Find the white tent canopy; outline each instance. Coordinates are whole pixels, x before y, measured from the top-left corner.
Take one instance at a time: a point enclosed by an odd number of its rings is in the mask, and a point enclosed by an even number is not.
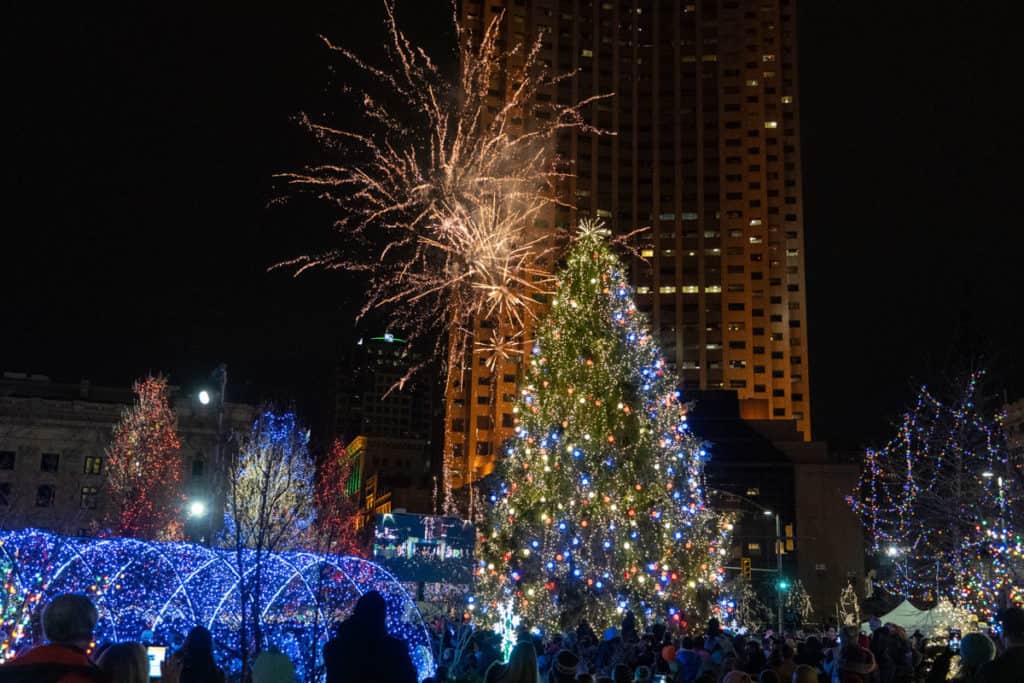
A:
[[[913,606],[908,600],[904,601],[888,613],[879,617],[881,624],[892,623],[903,627],[909,635],[916,631],[929,636],[938,626],[938,615],[934,614],[934,610],[921,610]],[[861,625],[861,630],[867,633],[871,633],[870,623],[866,622]]]

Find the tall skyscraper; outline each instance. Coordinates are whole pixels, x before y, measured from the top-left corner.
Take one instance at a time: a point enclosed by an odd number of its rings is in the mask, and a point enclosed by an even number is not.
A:
[[[811,437],[810,422],[795,0],[462,0],[461,22],[469,35],[477,35],[498,16],[507,46],[543,35],[542,57],[554,72],[578,74],[542,95],[568,104],[597,94],[614,94],[588,108],[589,120],[612,135],[567,131],[558,139],[558,151],[575,172],[561,190],[576,209],[560,207],[537,224],[538,229],[568,228],[587,216],[601,219],[618,235],[649,227],[632,239],[639,255],[630,264],[639,308],[649,314],[670,368],[679,374],[682,390],[734,389],[738,394],[743,418],[795,420],[805,440]],[[516,367],[500,367],[493,374],[471,362],[457,387],[449,387],[445,447],[460,467],[451,483],[457,487],[489,472],[501,442],[512,433]],[[501,89],[495,90],[495,106],[501,103]]]

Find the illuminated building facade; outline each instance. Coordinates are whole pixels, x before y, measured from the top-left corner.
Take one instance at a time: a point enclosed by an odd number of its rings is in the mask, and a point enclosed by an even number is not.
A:
[[[477,35],[498,15],[509,46],[543,35],[542,58],[557,72],[578,74],[541,95],[569,104],[597,94],[615,94],[589,107],[590,122],[614,135],[595,135],[567,129],[558,141],[558,152],[574,172],[560,190],[576,209],[561,208],[537,223],[538,229],[568,228],[584,217],[600,218],[618,235],[649,227],[633,239],[637,254],[631,265],[638,306],[649,315],[670,368],[679,374],[683,391],[730,389],[737,393],[743,418],[795,421],[804,440],[811,438],[795,2],[791,0],[462,0],[461,22],[469,35]],[[516,367],[500,368],[492,374],[471,365],[456,391],[449,387],[445,447],[462,466],[451,482],[458,486],[490,472],[499,444],[511,433]],[[496,108],[502,97],[500,88],[494,93]]]

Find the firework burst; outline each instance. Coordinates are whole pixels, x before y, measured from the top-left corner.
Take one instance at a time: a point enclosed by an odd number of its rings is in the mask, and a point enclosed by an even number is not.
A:
[[[547,270],[537,264],[556,248],[551,232],[531,229],[542,209],[559,201],[556,184],[566,173],[553,152],[553,136],[563,128],[593,130],[581,114],[590,99],[570,106],[538,101],[536,94],[566,77],[549,74],[539,56],[540,40],[505,51],[500,48],[500,17],[495,18],[476,41],[456,23],[461,69],[456,83],[448,81],[422,49],[413,46],[397,25],[392,0],[385,0],[388,68],[372,67],[350,51],[324,39],[326,45],[365,72],[388,91],[382,96],[355,90],[367,126],[359,132],[335,128],[303,116],[302,123],[327,145],[347,152],[345,162],[312,166],[279,176],[295,187],[311,190],[338,206],[337,230],[363,248],[354,250],[350,240],[342,248],[289,260],[279,266],[293,267],[296,275],[314,267],[368,272],[368,295],[362,314],[376,308],[401,306],[401,322],[412,337],[453,324],[468,330],[473,319],[491,317],[520,328],[533,314],[533,295],[547,288]],[[401,110],[385,102],[400,102]]]
[[[279,176],[295,189],[306,189],[333,203],[339,212],[334,225],[345,239],[340,248],[279,263],[299,274],[314,267],[364,272],[367,277],[367,297],[360,315],[379,308],[412,339],[435,338],[434,356],[445,361],[449,381],[471,354],[489,354],[489,364],[514,352],[536,311],[535,295],[545,292],[551,282],[546,261],[558,248],[554,232],[533,228],[544,208],[560,203],[558,185],[570,170],[554,153],[555,134],[568,128],[601,134],[584,119],[583,110],[598,97],[567,105],[538,92],[552,93],[559,82],[573,74],[552,74],[540,57],[541,39],[504,49],[499,15],[477,37],[462,29],[454,2],[452,16],[458,41],[459,72],[456,80],[448,79],[422,49],[414,45],[398,27],[392,0],[384,0],[387,33],[385,67],[376,67],[324,37],[326,46],[362,71],[375,86],[365,89],[347,88],[358,100],[364,124],[358,131],[337,128],[304,116],[301,122],[329,148],[340,151],[343,162],[317,165]],[[502,331],[492,339],[474,340],[475,320],[492,319]]]

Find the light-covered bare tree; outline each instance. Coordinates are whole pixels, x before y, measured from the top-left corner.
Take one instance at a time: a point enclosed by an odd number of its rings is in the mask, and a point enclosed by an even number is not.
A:
[[[238,655],[242,663],[243,674],[247,675],[253,657],[263,649],[264,588],[270,554],[301,547],[308,538],[315,516],[314,476],[315,466],[308,447],[309,435],[299,424],[294,413],[267,410],[257,417],[249,432],[237,436],[237,451],[232,454],[227,480],[225,522],[218,543],[234,550],[239,580],[238,601]]]

